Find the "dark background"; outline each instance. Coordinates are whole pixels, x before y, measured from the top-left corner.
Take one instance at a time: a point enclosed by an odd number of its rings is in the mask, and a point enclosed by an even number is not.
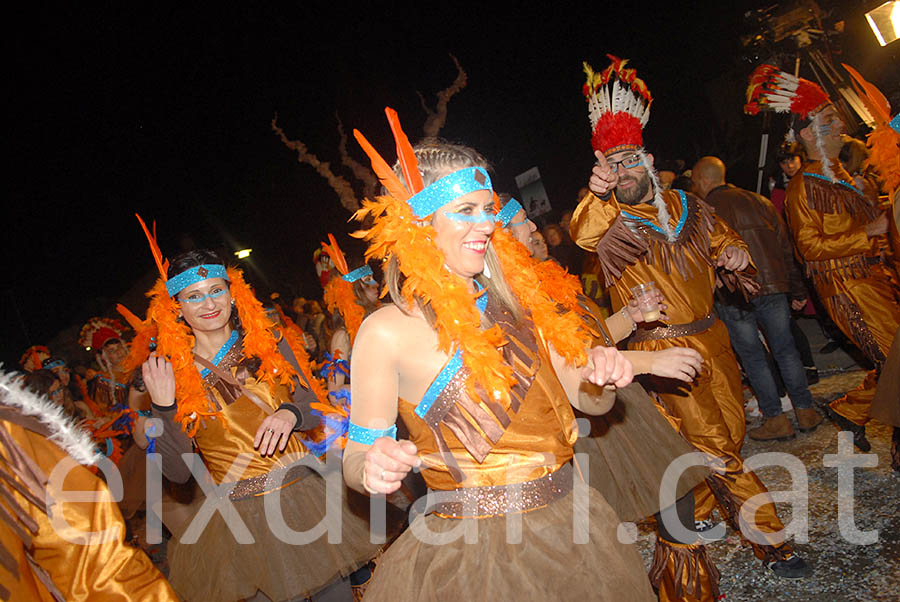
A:
[[[276,111],[281,126],[344,176],[337,150],[336,110],[348,130],[359,127],[390,161],[394,155],[382,107],[396,107],[411,138],[419,137],[425,116],[415,91],[421,91],[429,102],[457,76],[450,52],[468,73],[468,86],[451,100],[443,137],[476,147],[496,165],[495,188],[515,192],[514,175],[538,165],[556,214],[573,207],[592,164],[581,60],[604,69],[607,51],[630,59],[655,96],[644,144],[658,160],[681,158],[689,164],[704,154],[719,154],[730,167],[730,181],[752,189],[762,120],[741,115],[744,88],[757,56],[742,49],[739,36],[750,28],[743,12],[767,3],[718,1],[679,3],[539,3],[507,7],[485,3],[419,3],[416,8],[336,9],[334,3],[247,3],[240,8],[78,3],[56,6],[8,21],[12,60],[8,80],[10,151],[3,258],[8,272],[0,291],[1,359],[11,368],[27,345],[72,339],[89,316],[109,313],[120,298],[141,315],[146,306],[141,297],[155,279],[155,267],[133,213],[158,222],[161,247],[171,257],[190,245],[254,249],[246,271],[261,294],[320,296],[310,255],[330,231],[354,254],[362,251],[345,236],[354,229],[336,195],[311,167],[300,164],[269,128]],[[863,20],[870,3],[824,2],[846,26],[835,51],[886,92],[897,88],[898,42],[881,49]],[[366,159],[351,140],[351,152],[360,162]]]

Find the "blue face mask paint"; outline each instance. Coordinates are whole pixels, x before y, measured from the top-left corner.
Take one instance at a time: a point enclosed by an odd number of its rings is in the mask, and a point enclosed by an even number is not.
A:
[[[208,298],[214,299],[218,298],[222,296],[227,292],[228,288],[224,288],[219,290],[202,295],[195,293],[185,298],[178,299],[182,302],[193,303],[200,303],[204,301]]]
[[[827,124],[823,124],[818,127],[818,131],[819,135],[830,135],[833,129],[832,122]]]
[[[443,214],[449,219],[456,221],[474,223],[481,223],[487,221],[494,221],[495,218],[492,212],[488,213],[483,210],[476,214],[455,213],[451,212],[443,211]]]

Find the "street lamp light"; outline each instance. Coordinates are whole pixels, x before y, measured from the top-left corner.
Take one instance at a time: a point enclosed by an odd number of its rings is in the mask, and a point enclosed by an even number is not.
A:
[[[884,46],[900,38],[900,0],[891,0],[866,13],[866,19],[880,45]]]
[[[244,259],[250,256],[252,249],[248,248],[247,249],[243,249],[239,250],[234,253],[237,258],[240,259]]]

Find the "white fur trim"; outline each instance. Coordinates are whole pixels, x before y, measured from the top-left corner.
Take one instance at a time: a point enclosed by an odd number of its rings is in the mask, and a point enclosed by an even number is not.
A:
[[[96,449],[90,435],[76,424],[74,420],[67,416],[60,407],[44,397],[39,396],[24,388],[22,382],[16,382],[12,374],[4,372],[0,363],[0,402],[19,409],[23,414],[34,417],[49,428],[51,434],[48,438],[58,445],[69,455],[82,465],[94,465],[103,457]]]

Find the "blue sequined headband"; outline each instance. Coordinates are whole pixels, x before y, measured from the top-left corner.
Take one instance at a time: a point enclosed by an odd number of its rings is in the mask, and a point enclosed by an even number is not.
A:
[[[900,133],[900,112],[889,122],[891,128],[898,133]]]
[[[492,184],[487,171],[480,167],[471,167],[457,171],[439,179],[416,194],[409,198],[408,202],[416,216],[420,218],[426,217],[453,200],[470,193],[482,190],[492,190]]]
[[[342,279],[346,281],[351,283],[369,276],[373,275],[373,271],[368,265],[364,265],[341,276]]]
[[[519,211],[523,209],[520,203],[515,198],[511,198],[496,215],[496,221],[504,228],[508,226],[511,220]]]
[[[221,278],[228,280],[227,272],[225,266],[220,264],[205,264],[188,269],[166,281],[166,286],[169,296],[173,297],[192,284],[211,278]]]

